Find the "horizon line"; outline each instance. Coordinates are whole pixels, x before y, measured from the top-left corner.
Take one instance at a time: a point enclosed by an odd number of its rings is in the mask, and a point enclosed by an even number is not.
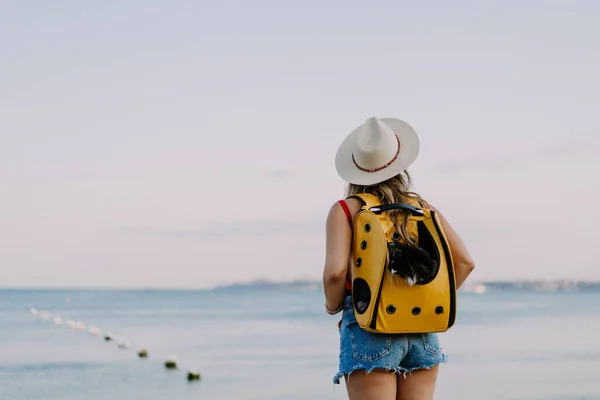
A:
[[[247,287],[263,285],[276,286],[295,285],[299,284],[323,286],[321,280],[302,279],[279,281],[273,281],[261,279],[251,281],[245,282],[236,282],[223,284],[219,284],[207,287],[197,286],[94,286],[64,286],[60,287],[44,286],[0,286],[0,291],[207,291],[237,287]],[[585,283],[600,284],[600,280],[576,279],[562,279],[526,279],[504,280],[483,280],[471,282],[465,282],[459,291],[463,288],[477,285],[504,284],[535,283]]]

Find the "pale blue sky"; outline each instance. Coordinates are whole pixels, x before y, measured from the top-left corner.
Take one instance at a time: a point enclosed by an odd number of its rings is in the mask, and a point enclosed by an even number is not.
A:
[[[203,286],[253,279],[321,278],[324,247],[324,217],[331,204],[343,195],[344,185],[335,173],[334,158],[338,143],[369,116],[403,118],[413,125],[421,137],[421,154],[412,171],[417,191],[441,209],[462,234],[478,264],[473,280],[539,278],[600,279],[600,266],[595,255],[600,196],[600,3],[594,1],[456,2],[356,1],[303,1],[292,7],[281,1],[119,1],[0,2],[0,243],[0,286]]]

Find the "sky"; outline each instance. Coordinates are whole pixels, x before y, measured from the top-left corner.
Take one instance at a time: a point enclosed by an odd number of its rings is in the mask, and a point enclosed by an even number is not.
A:
[[[128,0],[95,2],[0,1],[0,287],[203,287],[254,280],[320,279],[323,270],[325,217],[332,203],[343,197],[345,185],[334,170],[335,151],[345,136],[371,116],[402,118],[420,134],[421,152],[411,169],[416,191],[442,211],[466,242],[477,264],[470,280],[571,279],[600,280],[600,264],[592,249],[597,247],[600,193],[600,3],[592,0],[506,2],[454,1],[304,1],[292,6],[281,1],[154,1]]]

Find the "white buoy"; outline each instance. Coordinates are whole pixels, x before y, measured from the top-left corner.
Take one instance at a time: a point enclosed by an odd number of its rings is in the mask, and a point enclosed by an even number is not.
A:
[[[49,320],[51,316],[50,315],[49,313],[45,312],[39,312],[38,315],[41,319],[45,320]]]
[[[89,331],[92,335],[97,336],[100,334],[100,330],[97,327],[93,326],[89,328]]]
[[[126,349],[130,347],[129,343],[122,341],[121,341],[117,343],[118,348],[121,348]]]
[[[82,322],[76,322],[75,325],[75,329],[80,330],[85,330],[85,324]]]
[[[74,329],[76,328],[76,324],[75,321],[71,320],[69,320],[65,322],[65,326],[70,329]]]
[[[34,315],[38,315],[38,313],[37,309],[33,308],[31,308],[30,311],[31,314]]]
[[[55,326],[56,325],[62,325],[63,323],[62,318],[61,318],[58,316],[56,316],[53,321],[54,321]]]
[[[474,293],[479,294],[484,294],[486,292],[486,288],[485,285],[481,284],[478,284],[474,289]]]

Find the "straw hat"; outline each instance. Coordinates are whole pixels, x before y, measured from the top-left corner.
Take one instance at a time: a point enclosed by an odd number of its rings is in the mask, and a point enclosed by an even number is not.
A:
[[[381,118],[371,117],[362,125],[358,127],[346,137],[338,149],[335,160],[336,169],[340,177],[348,183],[360,185],[369,185],[379,183],[395,176],[407,169],[417,158],[420,146],[418,137],[414,129],[404,121],[392,118]]]

